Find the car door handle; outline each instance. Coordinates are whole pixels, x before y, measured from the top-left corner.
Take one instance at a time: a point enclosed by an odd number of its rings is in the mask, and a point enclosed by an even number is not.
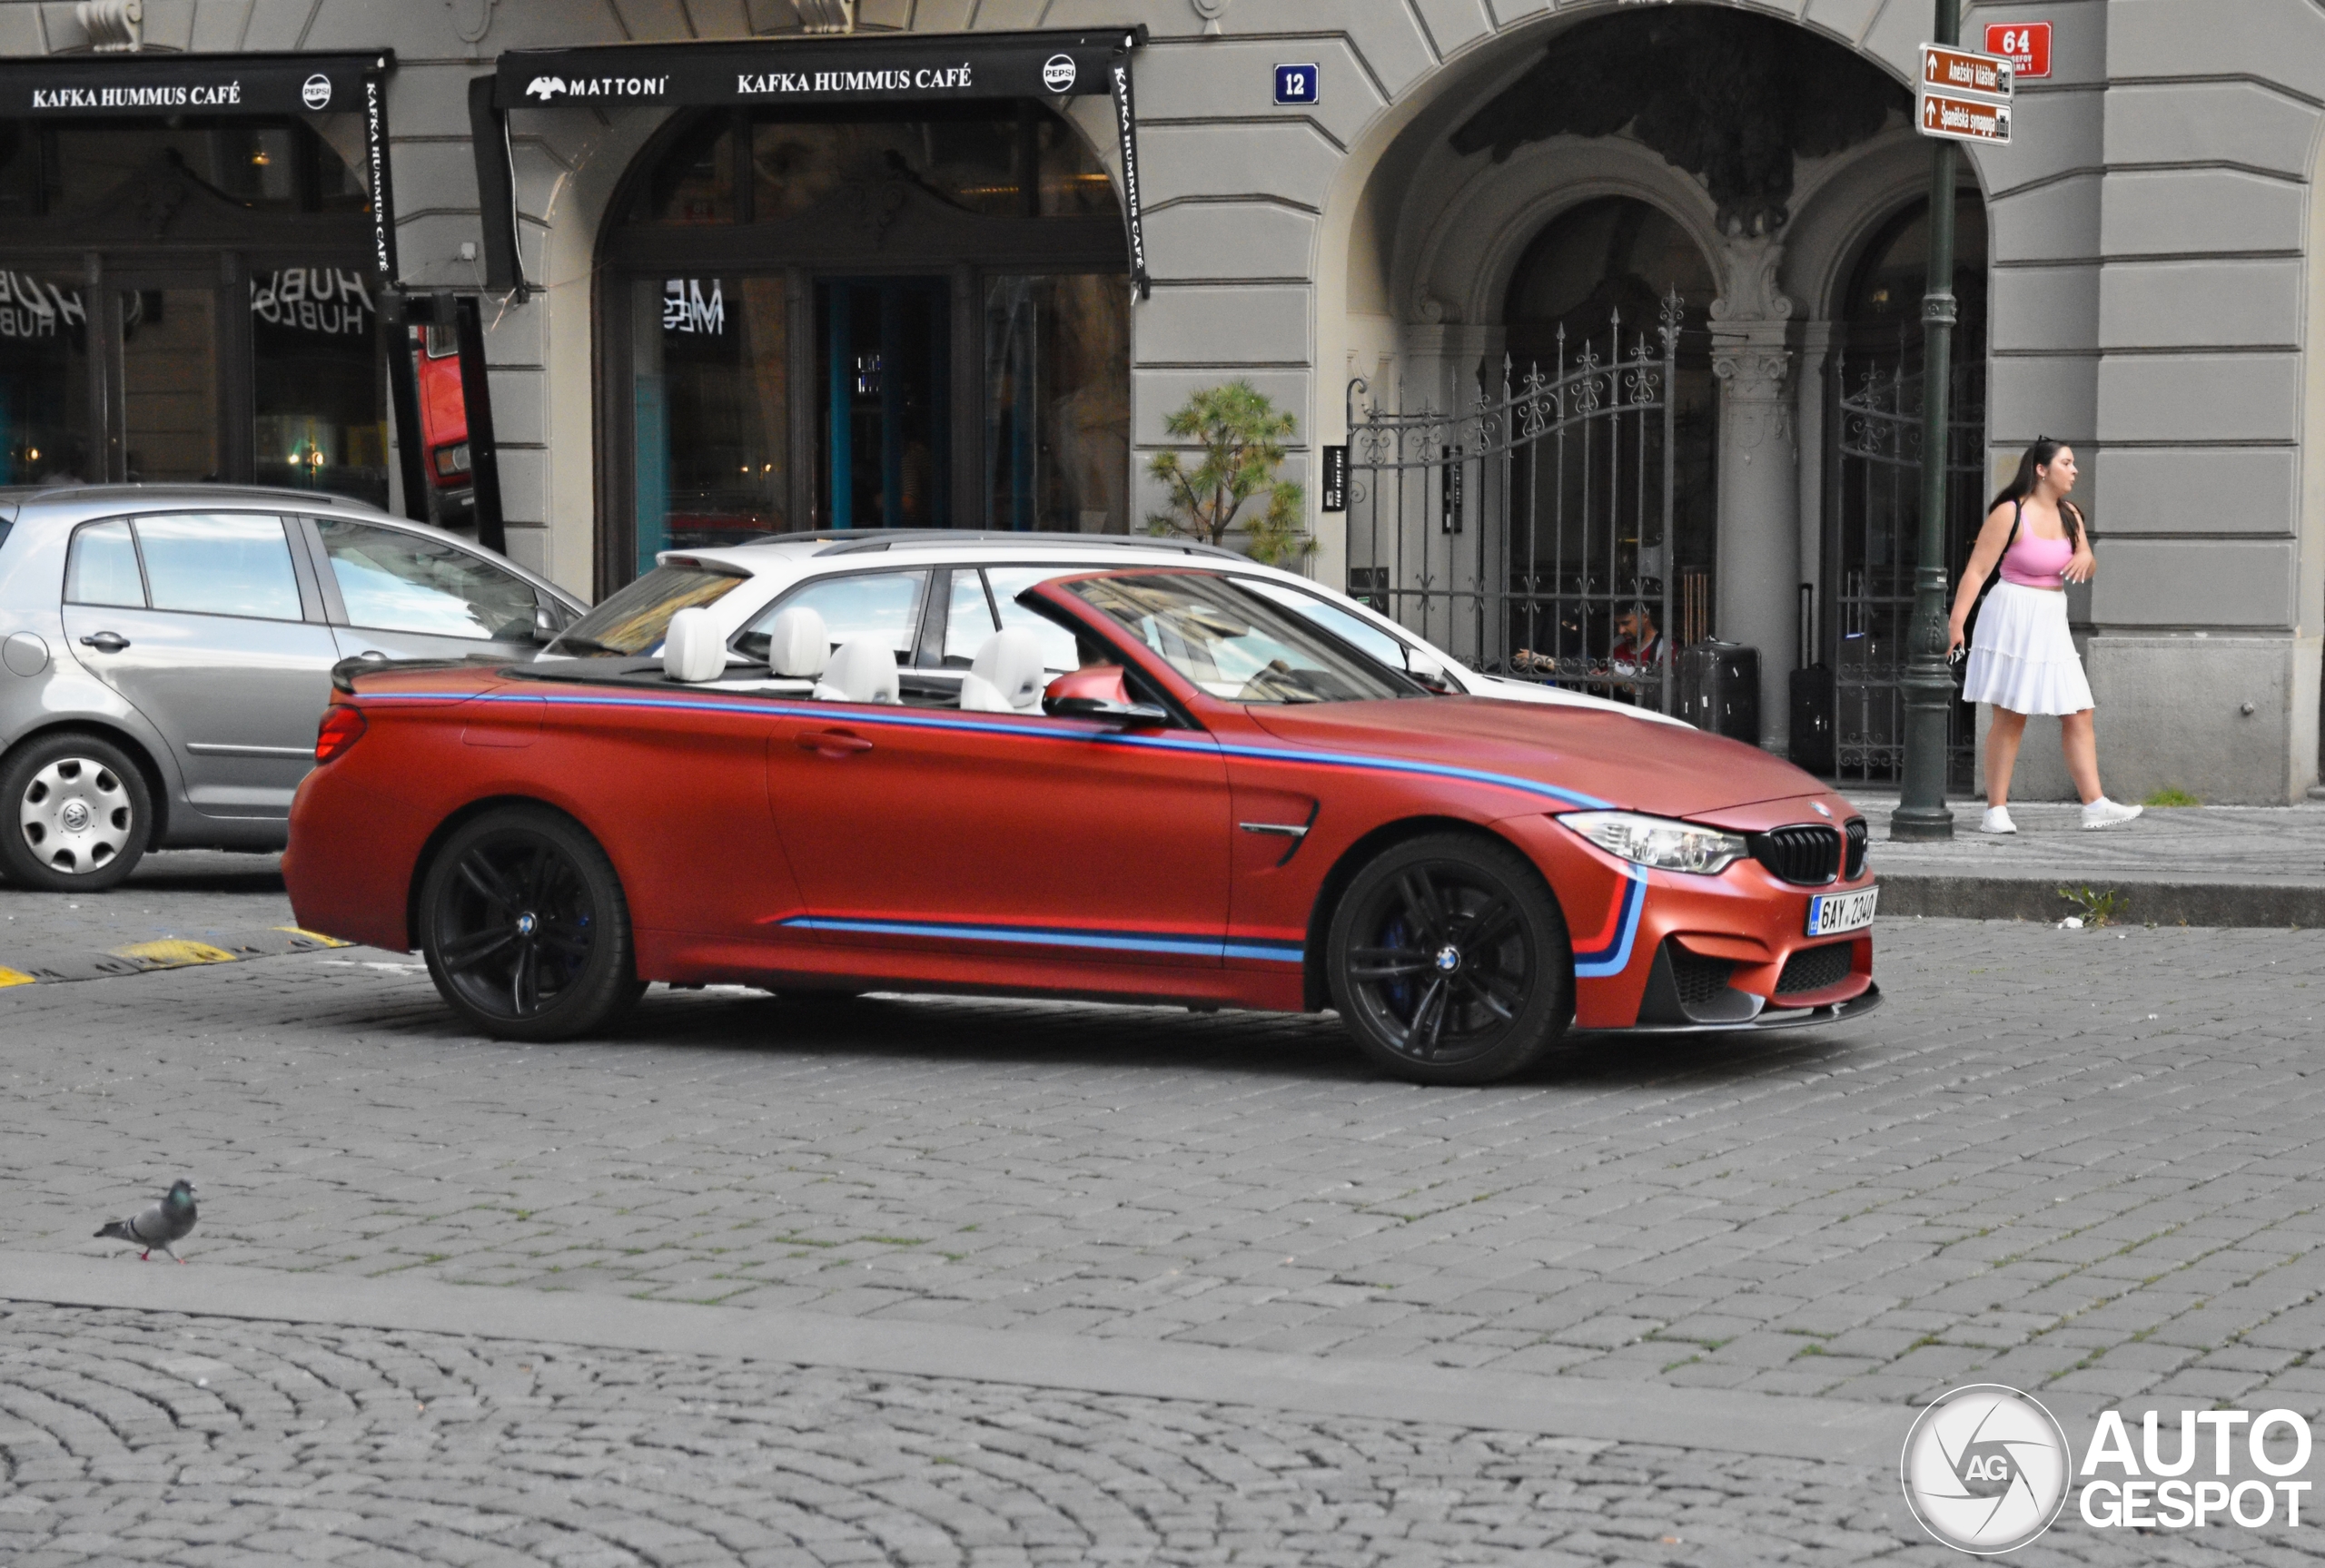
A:
[[[79,640],[82,645],[92,647],[103,653],[117,653],[131,646],[130,640],[113,631],[107,630],[82,636]]]
[[[796,737],[796,744],[802,749],[833,756],[860,754],[873,749],[873,743],[849,733],[836,731],[804,732]]]

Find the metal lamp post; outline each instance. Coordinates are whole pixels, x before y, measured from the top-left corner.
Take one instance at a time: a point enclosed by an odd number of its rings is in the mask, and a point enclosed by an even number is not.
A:
[[[1934,141],[1926,285],[1923,311],[1924,343],[1922,481],[1918,560],[1903,686],[1905,725],[1900,804],[1892,818],[1892,839],[1921,841],[1950,839],[1954,832],[1954,815],[1945,804],[1949,712],[1955,693],[1946,659],[1948,617],[1945,550],[1952,338],[1958,313],[1954,291],[1955,145],[1942,137]],[[1959,43],[1959,0],[1934,0],[1934,42],[1950,45]]]

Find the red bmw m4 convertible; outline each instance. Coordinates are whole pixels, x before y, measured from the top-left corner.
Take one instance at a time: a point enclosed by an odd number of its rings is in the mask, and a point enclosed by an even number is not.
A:
[[[1478,1083],[1523,1070],[1568,1032],[1748,1030],[1845,1021],[1874,1008],[1865,824],[1844,799],[1783,761],[1737,743],[1620,714],[1444,695],[1222,574],[1198,567],[1095,572],[1038,583],[1019,599],[1058,630],[1046,641],[1018,626],[984,637],[966,672],[921,681],[877,638],[839,638],[816,608],[782,609],[728,646],[699,608],[672,617],[658,656],[342,671],[293,814],[285,874],[302,925],[369,945],[421,952],[444,1001],[487,1033],[538,1040],[596,1030],[653,982],[739,982],[780,991],[980,992],[1338,1012],[1361,1049],[1387,1070],[1426,1083]]]

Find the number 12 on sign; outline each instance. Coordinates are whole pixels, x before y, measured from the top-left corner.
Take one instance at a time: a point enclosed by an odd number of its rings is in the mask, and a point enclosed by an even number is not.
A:
[[[1277,64],[1274,74],[1274,103],[1279,105],[1311,105],[1320,102],[1320,72],[1316,64]]]

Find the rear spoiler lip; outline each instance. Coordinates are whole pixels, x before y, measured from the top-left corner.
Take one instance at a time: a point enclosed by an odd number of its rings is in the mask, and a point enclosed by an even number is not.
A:
[[[345,695],[357,695],[356,677],[377,673],[507,666],[506,656],[494,655],[471,655],[455,658],[421,658],[390,660],[353,656],[337,661],[330,670],[331,683],[334,690]]]

